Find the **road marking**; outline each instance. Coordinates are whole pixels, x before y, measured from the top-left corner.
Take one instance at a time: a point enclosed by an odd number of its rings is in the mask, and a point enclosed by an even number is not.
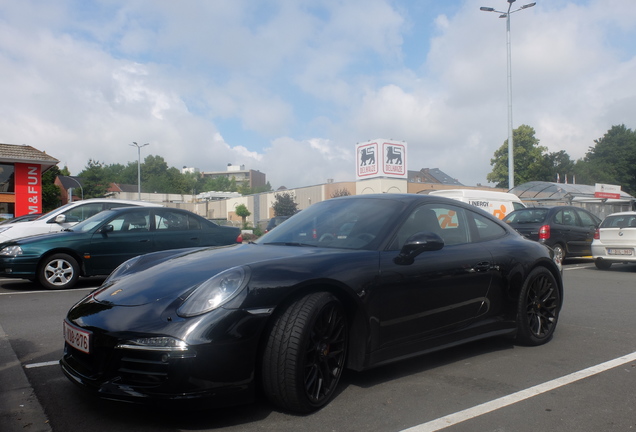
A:
[[[42,362],[40,363],[28,364],[24,366],[26,369],[43,367],[57,365],[59,365],[59,361],[54,361]]]
[[[636,352],[629,354],[573,373],[529,388],[476,406],[459,412],[455,413],[403,430],[402,432],[434,432],[480,416],[539,395],[588,377],[599,374],[613,368],[636,360]]]
[[[14,292],[16,291],[8,292],[2,292],[1,291],[0,296],[5,295],[16,295],[23,294],[46,293],[55,293],[76,291],[77,292],[81,291],[92,290],[91,291],[96,289],[99,287],[89,287],[87,288],[78,288],[62,290],[50,290],[28,291],[24,291]]]

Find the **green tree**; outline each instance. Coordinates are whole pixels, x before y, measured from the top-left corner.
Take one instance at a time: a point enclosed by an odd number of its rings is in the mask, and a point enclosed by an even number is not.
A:
[[[275,216],[290,216],[296,213],[298,205],[295,201],[295,198],[293,194],[289,192],[282,192],[275,194],[275,200],[272,206]]]
[[[83,171],[77,175],[82,179],[84,199],[105,197],[108,192],[108,188],[111,182],[107,177],[107,170],[104,169],[104,163],[90,159],[87,164],[87,165]]]
[[[622,125],[615,125],[601,138],[595,140],[595,146],[590,148],[585,157],[576,163],[575,170],[577,177],[577,182],[581,182],[586,184],[605,183],[620,185],[624,191],[631,194],[636,193],[636,133]]]
[[[45,213],[50,211],[62,205],[60,188],[56,185],[54,183],[57,177],[61,175],[68,175],[68,169],[65,167],[66,174],[55,165],[42,174],[42,212]]]
[[[242,225],[243,229],[247,229],[247,225],[246,218],[252,214],[244,204],[239,204],[235,209],[235,213],[242,218]]]
[[[539,140],[534,136],[535,132],[532,127],[526,125],[522,125],[513,131],[513,142],[514,146],[513,150],[514,160],[514,179],[515,185],[521,184],[526,182],[540,179],[542,171],[545,171],[546,160],[543,153],[547,151],[547,148],[539,145]],[[491,162],[494,170],[486,176],[489,182],[496,183],[496,187],[503,188],[509,188],[508,173],[508,140],[505,140],[503,145],[496,151]]]

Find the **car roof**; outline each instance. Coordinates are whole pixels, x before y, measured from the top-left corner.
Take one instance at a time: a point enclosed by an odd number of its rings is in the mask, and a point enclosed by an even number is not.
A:
[[[606,217],[619,216],[636,216],[636,211],[626,211],[624,212],[618,212],[607,215]]]

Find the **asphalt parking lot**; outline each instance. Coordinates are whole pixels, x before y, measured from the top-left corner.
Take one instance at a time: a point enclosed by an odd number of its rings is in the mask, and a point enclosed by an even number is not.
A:
[[[588,431],[633,430],[636,426],[636,396],[633,390],[636,383],[636,315],[632,312],[636,299],[636,265],[615,266],[609,271],[599,271],[590,261],[578,260],[564,265],[565,303],[554,339],[546,345],[532,348],[517,346],[506,340],[492,339],[358,373],[348,372],[344,376],[337,396],[327,407],[309,416],[294,416],[275,410],[264,400],[242,407],[191,412],[173,412],[104,401],[86,396],[62,375],[57,362],[62,352],[61,321],[66,310],[100,281],[85,281],[78,289],[66,291],[43,291],[29,282],[0,280],[0,423],[2,431],[187,431],[202,430],[243,431],[411,431],[518,431],[557,430]]]

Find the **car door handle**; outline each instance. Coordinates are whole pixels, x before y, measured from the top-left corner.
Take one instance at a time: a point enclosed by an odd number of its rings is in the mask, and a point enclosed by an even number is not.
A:
[[[474,272],[482,272],[487,271],[491,269],[491,263],[486,261],[478,263],[474,266],[473,266],[471,270]]]
[[[138,241],[140,242],[149,242],[149,239],[142,239],[140,240]]]

